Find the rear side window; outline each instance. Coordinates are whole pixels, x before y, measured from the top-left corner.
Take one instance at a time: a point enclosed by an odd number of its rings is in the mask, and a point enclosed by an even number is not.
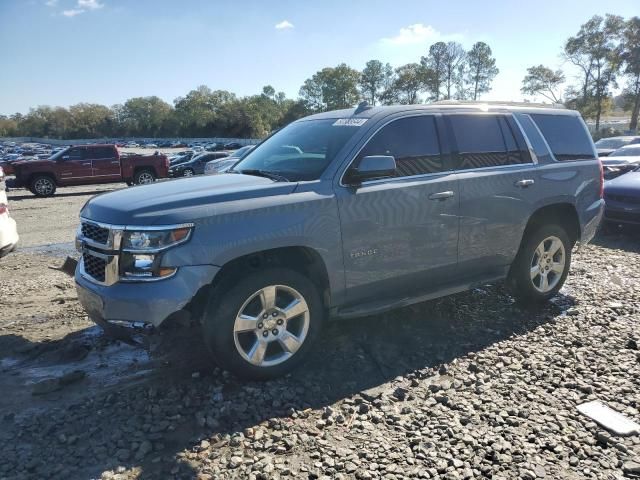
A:
[[[378,155],[389,155],[394,157],[396,161],[396,177],[402,177],[442,172],[444,170],[443,159],[441,155],[434,116],[414,116],[393,121],[377,132],[359,153],[356,163],[365,156]]]
[[[113,149],[109,147],[96,147],[88,149],[88,158],[99,159],[103,159],[116,157]]]
[[[595,156],[591,140],[579,117],[566,115],[536,114],[530,114],[544,136],[553,154],[558,161],[562,161],[584,159],[594,159]]]
[[[502,116],[488,115],[449,115],[449,120],[456,143],[458,152],[458,170],[462,170],[520,164],[524,162],[523,156],[519,150],[510,127]]]

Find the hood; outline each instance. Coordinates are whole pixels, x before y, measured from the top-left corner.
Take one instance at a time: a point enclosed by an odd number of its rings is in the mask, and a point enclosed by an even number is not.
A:
[[[605,193],[609,193],[628,196],[639,197],[640,199],[640,171],[636,171],[632,172],[629,172],[606,182],[605,183]]]
[[[175,224],[191,222],[203,217],[213,215],[212,211],[207,207],[218,203],[287,194],[292,193],[298,183],[276,182],[267,178],[238,174],[227,174],[211,176],[201,176],[154,183],[154,184],[131,187],[99,195],[88,201],[79,215],[95,221],[120,225],[142,225]]]
[[[23,159],[25,160],[14,161],[13,160],[12,165],[19,167],[23,165],[33,166],[34,167],[43,166],[47,166],[51,164],[51,161],[47,159],[42,159],[38,160],[34,159]]]

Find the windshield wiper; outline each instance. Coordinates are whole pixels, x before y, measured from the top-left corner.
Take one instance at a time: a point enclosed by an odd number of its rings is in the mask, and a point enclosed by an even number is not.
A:
[[[259,176],[282,182],[289,182],[289,179],[281,175],[276,174],[268,171],[257,169],[245,169],[241,170],[232,170],[235,172],[247,175]]]

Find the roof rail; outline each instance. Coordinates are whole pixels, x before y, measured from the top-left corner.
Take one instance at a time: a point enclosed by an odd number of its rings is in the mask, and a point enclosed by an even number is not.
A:
[[[507,106],[516,106],[538,108],[548,108],[567,109],[563,104],[555,103],[551,104],[528,102],[502,101],[484,101],[462,100],[442,100],[431,103],[435,105],[484,105]]]

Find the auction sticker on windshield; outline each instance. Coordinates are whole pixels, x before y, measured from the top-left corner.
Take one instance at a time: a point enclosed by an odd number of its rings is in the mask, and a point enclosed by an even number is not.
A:
[[[344,119],[339,119],[334,122],[332,126],[350,126],[359,127],[363,125],[367,120],[366,118],[342,118]]]

